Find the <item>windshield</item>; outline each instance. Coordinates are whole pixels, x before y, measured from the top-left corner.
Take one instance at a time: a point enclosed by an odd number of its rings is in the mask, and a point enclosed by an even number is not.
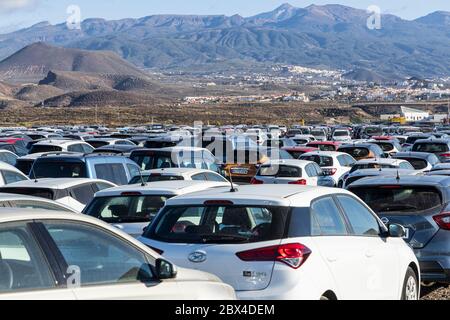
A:
[[[369,127],[364,129],[364,133],[367,135],[372,136],[382,135],[383,133],[382,129],[377,127]]]
[[[289,216],[290,209],[286,207],[260,207],[238,206],[184,206],[182,207],[170,207],[161,212],[156,221],[151,226],[144,236],[150,238],[167,242],[184,243],[250,243],[277,240],[284,238]]]
[[[86,171],[86,165],[82,162],[68,162],[62,161],[58,162],[50,161],[36,161],[29,175],[33,178],[87,178]]]
[[[442,198],[440,192],[436,189],[432,187],[420,187],[398,186],[381,186],[379,187],[360,187],[350,188],[350,190],[358,196],[373,209],[376,213],[387,212],[401,212],[410,213],[423,211],[443,205],[442,204]]]
[[[97,148],[98,148],[109,145],[110,144],[106,141],[87,141],[87,143],[89,143],[92,147]]]
[[[86,209],[84,213],[102,220],[108,223],[146,222],[150,222],[164,205],[166,200],[170,197],[164,196],[153,195],[151,196],[129,196],[107,197],[96,197]]]
[[[322,137],[326,136],[325,132],[320,130],[316,131],[314,129],[311,133],[313,136],[318,137]]]

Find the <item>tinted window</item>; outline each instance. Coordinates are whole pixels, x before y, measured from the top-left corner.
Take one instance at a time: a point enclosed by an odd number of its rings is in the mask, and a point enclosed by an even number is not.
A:
[[[143,222],[150,222],[164,205],[165,201],[170,197],[154,195],[156,196],[128,196],[106,197],[99,197],[95,198],[85,211],[86,214],[93,216],[109,223]]]
[[[128,183],[128,179],[125,170],[124,166],[121,164],[95,164],[95,168],[96,176],[99,180],[100,179],[112,182],[119,185],[123,185]]]
[[[68,146],[67,150],[70,152],[84,153],[84,149],[82,145],[80,144],[76,144]]]
[[[84,185],[77,187],[71,189],[71,196],[79,202],[86,205],[87,204],[91,201],[94,195],[94,191],[91,185],[90,184],[88,185]]]
[[[192,178],[191,176],[192,180],[197,181],[205,181],[207,180],[206,176],[202,173],[201,174],[197,174],[192,176]]]
[[[227,182],[227,180],[223,177],[217,174],[212,173],[208,172],[209,173],[205,173],[206,177],[208,181],[221,182]]]
[[[316,155],[304,155],[299,159],[317,163],[320,167],[330,167],[334,165],[333,160],[333,158],[331,157]]]
[[[347,153],[350,155],[354,158],[357,159],[363,158],[369,156],[369,151],[367,148],[363,148],[353,147],[351,148],[342,148],[338,150],[341,152]]]
[[[105,141],[87,141],[87,143],[89,143],[92,147],[97,148],[98,148],[109,145],[109,143]]]
[[[32,188],[19,188],[9,187],[5,187],[0,189],[1,193],[7,193],[16,194],[27,195],[54,200],[55,196],[54,191],[50,189]]]
[[[273,165],[271,166],[262,166],[258,174],[259,176],[276,177],[283,177],[287,178],[294,177],[302,177],[302,172],[301,168],[291,166],[279,165]]]
[[[312,228],[312,234],[315,235],[331,236],[334,235],[346,235],[348,234],[345,222],[334,200],[329,197],[328,197],[315,201],[311,206],[311,213],[313,217]]]
[[[142,183],[142,179],[144,182],[149,182],[168,181],[174,181],[183,180],[185,179],[181,176],[167,175],[159,175],[155,174],[157,175],[145,175],[144,174],[142,178],[140,176],[136,176],[130,180],[129,184],[137,184]]]
[[[45,222],[44,224],[57,246],[63,257],[69,266],[77,266],[80,268],[81,286],[92,285],[118,284],[149,281],[153,277],[145,255],[130,244],[98,228],[91,226],[72,223],[54,222]]]
[[[290,208],[278,207],[267,207],[207,206],[191,207],[187,206],[185,207],[171,207],[167,208],[158,215],[157,219],[148,230],[145,235],[146,237],[169,242],[190,243],[250,243],[282,239],[285,235],[285,230],[290,212]]]
[[[57,146],[47,145],[40,145],[36,144],[32,146],[29,152],[31,154],[49,152],[61,152],[63,151],[61,147]]]
[[[73,212],[73,211],[66,208],[55,203],[40,202],[35,200],[13,200],[15,201],[10,201],[11,205],[11,207],[17,208],[38,209],[57,211],[60,211]]]
[[[449,148],[447,144],[441,143],[417,143],[413,146],[412,151],[422,152],[433,153],[440,153],[449,151]]]
[[[427,161],[421,159],[413,158],[403,158],[403,160],[405,160],[409,162],[413,167],[416,170],[420,170],[425,169],[428,165]]]
[[[27,180],[24,176],[14,172],[5,170],[2,170],[1,173],[3,177],[5,184],[8,184],[25,180]]]
[[[380,227],[377,220],[369,210],[363,205],[358,201],[350,197],[346,196],[337,196],[338,199],[346,215],[355,235],[362,236],[378,236],[380,232]]]
[[[24,226],[3,224],[0,228],[0,293],[8,293],[25,290],[41,290],[53,288],[55,283],[48,267],[39,248]]]
[[[33,178],[82,178],[86,178],[86,165],[82,162],[53,161],[44,161],[36,160],[35,164],[33,168]]]
[[[442,204],[442,198],[440,192],[436,189],[432,187],[420,187],[398,186],[382,186],[378,187],[360,187],[350,188],[352,191],[376,212],[402,212],[406,214],[410,214],[414,212],[418,212],[441,206]]]

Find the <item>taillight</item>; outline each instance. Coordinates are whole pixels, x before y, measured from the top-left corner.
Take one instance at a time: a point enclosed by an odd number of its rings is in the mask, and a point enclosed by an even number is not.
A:
[[[139,192],[123,192],[122,191],[121,196],[140,196],[143,194]]]
[[[441,157],[450,157],[450,153],[443,153],[445,154],[440,154]]]
[[[264,184],[264,181],[259,180],[255,178],[252,178],[250,183],[254,185],[257,185]]]
[[[434,221],[439,225],[439,227],[445,230],[450,230],[450,213],[443,213],[433,217]]]
[[[278,261],[286,264],[292,268],[297,269],[307,260],[311,253],[311,250],[305,246],[301,244],[296,243],[294,244],[286,244],[275,246],[260,248],[242,252],[236,254],[241,260],[246,261]]]
[[[307,181],[304,179],[300,179],[302,180],[293,181],[288,183],[288,184],[295,185],[307,185]]]
[[[331,176],[336,174],[337,170],[337,168],[329,168],[327,169],[322,169],[322,171],[326,173],[326,174]]]

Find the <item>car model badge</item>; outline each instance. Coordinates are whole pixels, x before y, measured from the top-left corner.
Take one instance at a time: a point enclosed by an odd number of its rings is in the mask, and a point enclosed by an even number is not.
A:
[[[188,255],[189,262],[190,261],[194,263],[201,263],[207,260],[207,256],[206,252],[202,251],[196,251]]]

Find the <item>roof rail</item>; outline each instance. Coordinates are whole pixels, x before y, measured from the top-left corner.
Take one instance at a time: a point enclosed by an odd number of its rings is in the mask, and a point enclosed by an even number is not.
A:
[[[41,155],[41,157],[53,156],[56,155],[56,156],[61,155],[73,155],[78,153],[70,152],[61,151],[59,152],[49,152]]]

